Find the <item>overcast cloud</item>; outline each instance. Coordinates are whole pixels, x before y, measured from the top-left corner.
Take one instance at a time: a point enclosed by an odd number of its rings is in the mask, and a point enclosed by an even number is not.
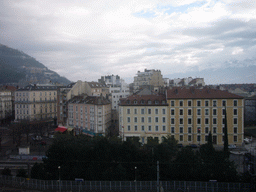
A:
[[[104,75],[118,75],[127,80],[132,80],[136,73],[145,69],[160,69],[164,77],[172,78],[172,74],[179,74],[183,77],[194,74],[205,78],[206,83],[226,83],[231,82],[232,77],[217,81],[204,75],[205,70],[216,70],[254,67],[255,63],[256,43],[256,4],[254,0],[171,0],[139,0],[135,1],[127,0],[88,0],[84,1],[60,0],[1,0],[0,5],[0,43],[22,51],[35,58],[49,68],[73,81],[82,80],[95,81]],[[248,74],[242,70],[247,79],[237,78],[236,83],[255,83],[255,71],[248,70]]]

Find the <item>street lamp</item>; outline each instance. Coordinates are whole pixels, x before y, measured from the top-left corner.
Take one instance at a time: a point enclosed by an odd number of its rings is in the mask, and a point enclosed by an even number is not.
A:
[[[136,178],[137,180],[137,175],[136,170],[137,172],[137,167],[135,165],[135,181],[134,179],[135,185],[135,192],[137,192],[137,185]]]
[[[60,168],[62,167],[58,166],[59,174],[59,191],[61,192],[61,186],[60,173]]]

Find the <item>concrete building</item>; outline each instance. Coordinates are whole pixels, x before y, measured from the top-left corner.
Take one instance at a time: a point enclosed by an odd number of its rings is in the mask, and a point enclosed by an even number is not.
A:
[[[141,88],[150,87],[148,86],[153,86],[154,90],[155,88],[157,89],[164,86],[164,81],[160,70],[155,70],[153,69],[149,70],[145,69],[144,72],[142,72],[138,71],[138,72],[134,78],[134,92],[135,92]]]
[[[117,76],[111,75],[107,75],[109,76],[101,76],[101,79],[98,79],[98,82],[102,84],[104,84],[108,86],[114,87],[115,86],[121,86],[123,80],[119,77],[121,76],[115,75]]]
[[[227,116],[228,138],[230,144],[235,144],[240,145],[243,143],[244,127],[244,121],[243,117],[244,109],[243,97],[224,91],[206,88],[203,89],[185,88],[178,87],[167,90],[165,95],[133,95],[125,99],[121,99],[119,109],[120,121],[119,130],[122,137],[126,140],[127,137],[139,137],[141,142],[147,142],[148,137],[152,137],[161,141],[162,136],[173,135],[178,142],[184,145],[197,144],[203,144],[207,142],[209,132],[211,131],[213,138],[213,143],[220,146],[223,145],[223,138],[224,134],[223,130],[225,121],[225,108],[227,111]]]
[[[247,97],[245,98],[245,102],[244,117],[245,125],[249,126],[254,125],[256,124],[256,96],[251,96],[253,97]]]
[[[147,143],[147,139],[151,138],[158,139],[160,142],[162,136],[167,136],[169,132],[168,127],[168,106],[165,95],[133,95],[120,100],[119,109],[119,129],[121,137],[126,140],[130,137],[139,137],[141,143]]]
[[[187,86],[192,87],[190,86],[204,87],[205,85],[204,78],[197,78],[187,77],[189,78],[185,78],[179,79],[181,78],[171,79],[169,82],[169,86],[172,87],[180,87]]]
[[[79,95],[81,96],[76,96],[72,98],[72,99],[68,101],[68,127],[71,128],[79,129],[81,131],[85,133],[89,133],[89,132],[93,135],[98,133],[103,135],[107,134],[108,128],[110,127],[111,123],[111,105],[110,101],[102,96],[95,96]]]
[[[203,88],[205,89],[185,88],[177,88],[179,87],[167,90],[167,100],[169,107],[169,120],[170,134],[174,136],[176,140],[185,145],[194,144],[203,144],[207,142],[209,132],[211,131],[213,138],[213,144],[219,145],[223,145],[223,138],[224,134],[223,130],[225,121],[225,107],[227,112],[228,140],[230,144],[234,144],[241,145],[243,141],[244,129],[244,121],[243,117],[244,109],[243,97],[224,91],[213,89]]]
[[[16,89],[15,87],[11,86],[4,86],[0,87],[0,120],[5,120],[3,119],[9,118],[13,115],[14,109],[14,92]]]
[[[30,120],[30,121],[34,120],[51,119],[56,118],[57,114],[57,86],[50,84],[37,84],[32,85],[28,85],[15,91],[15,119],[16,121],[21,120]]]

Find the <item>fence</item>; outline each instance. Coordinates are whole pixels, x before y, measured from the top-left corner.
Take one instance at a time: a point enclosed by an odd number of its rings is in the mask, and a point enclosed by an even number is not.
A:
[[[157,191],[157,181],[136,181],[138,182],[130,181],[65,181],[51,180],[47,180],[27,179],[18,177],[4,176],[2,174],[1,178],[0,185],[6,185],[24,189],[28,189],[46,191],[63,191],[61,192],[70,191],[132,191]],[[246,183],[226,183],[212,182],[178,181],[161,181],[159,188],[161,188],[166,192],[176,191],[197,192],[233,192],[250,191],[250,184]]]

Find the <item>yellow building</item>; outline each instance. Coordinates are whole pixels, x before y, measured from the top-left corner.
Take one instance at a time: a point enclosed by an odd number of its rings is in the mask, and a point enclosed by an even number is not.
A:
[[[227,118],[228,138],[229,144],[234,144],[241,145],[243,141],[244,129],[244,121],[243,117],[244,111],[243,97],[224,91],[206,88],[202,89],[188,88],[174,88],[167,91],[167,100],[169,107],[169,121],[170,133],[181,143],[185,145],[194,144],[203,144],[207,142],[209,132],[211,131],[213,138],[213,144],[219,145],[223,145],[223,141],[225,121],[225,108],[226,110]]]
[[[211,131],[213,138],[213,143],[217,145],[223,145],[223,139],[224,133],[223,129],[225,125],[225,109],[226,109],[227,118],[228,138],[229,144],[234,144],[241,145],[243,141],[244,129],[244,121],[243,117],[244,109],[243,98],[226,91],[204,88],[205,89],[185,88],[180,87],[167,90],[165,95],[134,95],[120,100],[119,109],[119,126],[120,136],[125,140],[130,137],[139,137],[142,143],[146,142],[149,137],[155,138],[161,141],[162,136],[173,135],[182,145],[199,144],[203,144],[207,142],[209,133]]]
[[[163,95],[133,95],[123,99],[120,99],[119,110],[119,118],[120,116],[119,124],[119,128],[120,134],[125,141],[130,137],[139,137],[141,143],[146,143],[150,137],[156,139],[160,141],[163,136],[166,137],[168,134],[168,105],[166,101],[166,97]]]
[[[48,84],[41,84],[36,85],[29,85],[20,89],[16,90],[15,95],[15,119],[16,121],[21,120],[30,120],[30,121],[34,120],[51,119],[56,117],[57,115],[57,86]]]

